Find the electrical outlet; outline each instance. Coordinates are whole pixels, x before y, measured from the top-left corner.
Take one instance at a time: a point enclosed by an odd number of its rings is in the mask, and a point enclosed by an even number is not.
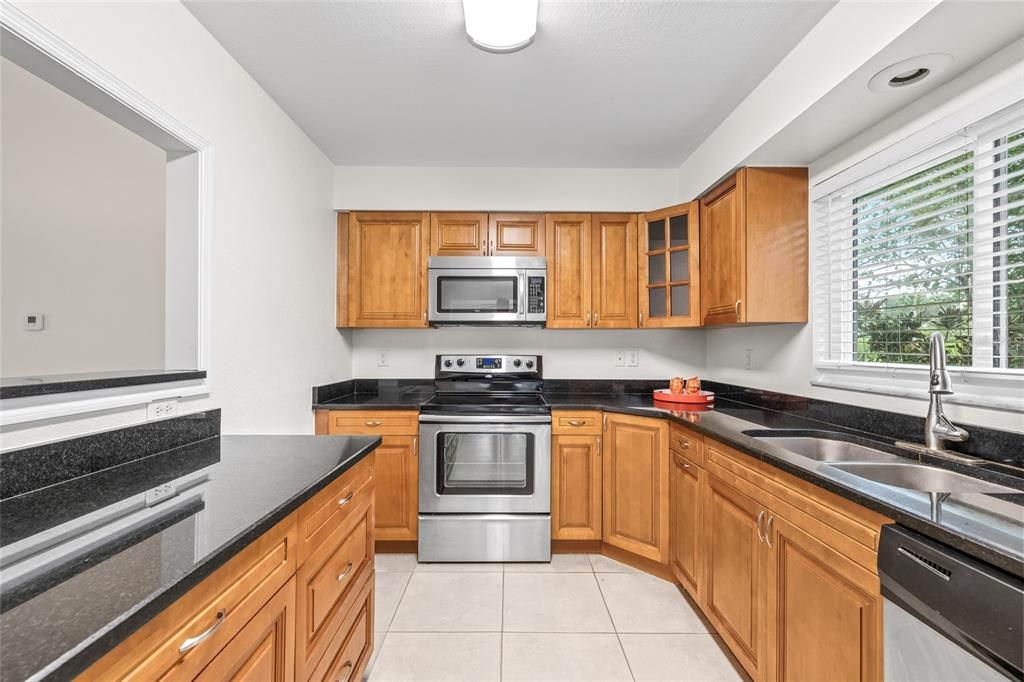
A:
[[[622,350],[618,350],[616,354],[614,366],[618,367],[622,367],[626,366],[626,351]]]
[[[753,349],[749,348],[744,350],[745,357],[744,362],[744,366],[746,370],[751,370],[753,363]]]
[[[389,349],[382,349],[378,351],[377,364],[378,367],[389,367],[389,356],[390,352]]]
[[[168,399],[170,400],[154,401],[149,403],[147,407],[147,420],[163,419],[177,415],[178,409],[177,399]]]
[[[172,484],[167,483],[148,490],[145,495],[145,500],[147,507],[153,506],[163,500],[177,495],[177,489]]]
[[[626,351],[626,366],[631,367],[639,367],[640,351],[637,349],[630,349]]]

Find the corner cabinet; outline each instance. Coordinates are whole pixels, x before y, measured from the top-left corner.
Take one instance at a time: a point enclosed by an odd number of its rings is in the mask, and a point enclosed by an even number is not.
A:
[[[700,301],[700,321],[705,325],[806,322],[808,310],[808,198],[807,168],[756,168],[741,168],[700,199],[701,296]]]
[[[606,414],[603,437],[604,449],[604,461],[603,540],[608,544],[663,564],[668,563],[669,527],[669,424],[663,419]]]
[[[546,228],[548,243],[548,306],[547,327],[552,328],[637,328],[637,283],[636,218],[634,214],[548,214]]]
[[[701,226],[698,202],[694,201],[642,215],[638,242],[639,258],[638,269],[639,291],[639,326],[653,328],[698,326],[700,322],[701,266],[700,242]]]
[[[410,212],[354,212],[339,215],[338,232],[338,302],[337,327],[354,327],[422,328],[427,326],[427,260],[430,241],[428,213]]]

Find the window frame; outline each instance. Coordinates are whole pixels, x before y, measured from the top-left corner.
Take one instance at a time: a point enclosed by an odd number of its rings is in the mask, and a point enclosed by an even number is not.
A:
[[[966,128],[1011,106],[1024,107],[1020,93],[1007,88],[980,100],[954,114],[917,130],[886,147],[824,177],[813,178],[808,207],[812,220],[810,246],[813,257],[810,277],[812,338],[811,345],[812,385],[881,395],[927,399],[927,365],[840,360],[829,358],[827,345],[833,337],[830,325],[840,324],[843,331],[849,329],[851,333],[839,335],[853,358],[853,306],[845,306],[838,322],[830,314],[830,300],[833,305],[844,295],[834,284],[853,271],[854,240],[841,253],[841,268],[822,263],[821,254],[828,244],[828,217],[821,215],[820,202],[836,191],[868,180],[875,186],[904,177],[927,160],[964,148],[965,141],[956,137]],[[946,402],[1024,412],[1024,369],[975,367],[950,367],[955,393],[946,398]],[[988,343],[989,354],[993,352],[993,338],[987,336],[974,342]],[[992,253],[974,253],[974,260],[991,259]],[[972,287],[987,286],[991,292],[991,282],[972,283]]]

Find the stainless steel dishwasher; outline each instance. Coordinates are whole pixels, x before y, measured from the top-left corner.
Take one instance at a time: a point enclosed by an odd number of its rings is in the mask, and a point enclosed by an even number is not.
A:
[[[881,536],[878,563],[883,598],[885,682],[980,682],[1024,679],[1024,581],[900,526],[884,526]]]

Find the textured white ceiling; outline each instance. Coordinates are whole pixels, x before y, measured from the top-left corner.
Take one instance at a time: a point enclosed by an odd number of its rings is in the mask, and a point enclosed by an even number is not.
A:
[[[477,51],[465,39],[460,1],[388,1],[246,2],[214,0],[185,0],[191,11],[298,123],[337,165],[552,167],[675,167],[689,154],[835,3],[831,0],[565,2],[541,0],[538,35],[534,45],[519,53],[499,55]]]

